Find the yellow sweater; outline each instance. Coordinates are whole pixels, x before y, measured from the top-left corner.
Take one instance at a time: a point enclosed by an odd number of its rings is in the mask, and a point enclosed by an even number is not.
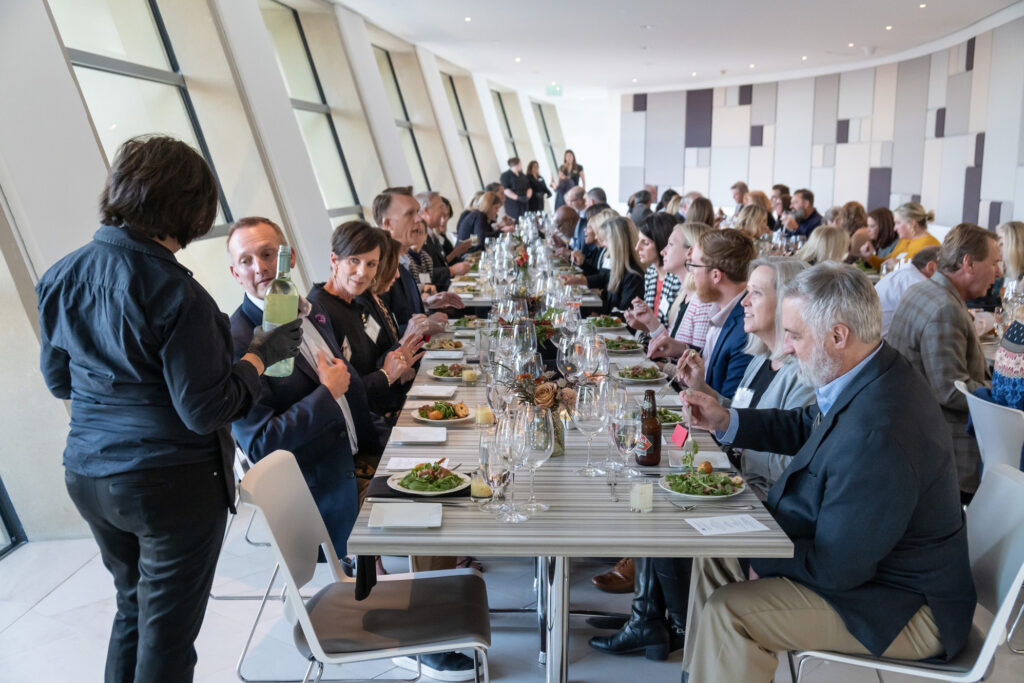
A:
[[[910,240],[904,239],[900,239],[891,253],[886,257],[871,256],[867,259],[871,266],[879,270],[883,262],[889,259],[899,259],[900,255],[906,253],[908,259],[911,258],[924,248],[932,246],[941,246],[941,243],[933,236],[930,233],[926,232]]]

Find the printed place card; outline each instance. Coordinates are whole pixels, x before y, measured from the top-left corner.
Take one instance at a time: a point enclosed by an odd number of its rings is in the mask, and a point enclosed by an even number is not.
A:
[[[698,531],[702,535],[706,536],[767,531],[768,527],[757,520],[749,514],[739,514],[735,515],[727,515],[699,518],[685,518],[685,521]]]

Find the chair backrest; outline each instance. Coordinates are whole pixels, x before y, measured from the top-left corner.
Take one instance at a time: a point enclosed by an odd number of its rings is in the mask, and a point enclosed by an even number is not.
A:
[[[981,458],[986,468],[1000,463],[1018,467],[1021,461],[1021,450],[1024,445],[1024,411],[1009,408],[978,397],[968,391],[966,385],[958,379],[954,386],[966,396],[978,444]]]
[[[241,481],[241,501],[260,509],[268,528],[271,544],[282,566],[300,588],[311,580],[316,567],[318,548],[322,545],[336,577],[341,575],[340,566],[326,527],[292,453],[278,449],[253,464]]]
[[[1024,581],[1024,472],[1003,463],[985,468],[982,481],[966,512],[969,552],[973,576],[979,603],[993,614],[994,618],[976,665],[983,672],[1002,639],[1018,594]]]

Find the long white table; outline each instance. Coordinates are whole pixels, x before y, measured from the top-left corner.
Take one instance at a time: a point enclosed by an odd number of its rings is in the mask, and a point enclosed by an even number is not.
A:
[[[458,556],[523,556],[547,558],[545,577],[547,592],[547,681],[567,682],[568,664],[566,653],[569,605],[569,558],[601,556],[692,557],[792,557],[793,544],[753,494],[747,491],[727,502],[753,505],[754,510],[739,512],[708,504],[688,513],[672,505],[653,477],[642,480],[654,484],[654,510],[647,514],[629,512],[629,483],[621,480],[617,487],[618,503],[613,503],[606,477],[586,478],[574,473],[586,458],[586,438],[573,428],[566,433],[566,455],[550,459],[536,474],[536,496],[552,508],[519,524],[505,524],[473,505],[444,505],[442,527],[433,529],[370,529],[367,525],[371,504],[364,504],[348,542],[349,551],[360,554],[408,554]],[[477,467],[480,432],[473,424],[448,428],[446,444],[433,446],[387,446],[378,475],[387,475],[384,469],[390,457],[448,458],[466,473]],[[767,526],[769,531],[704,537],[683,520],[687,517],[712,516],[734,513],[749,514]],[[484,386],[462,386],[455,396],[475,411],[478,404],[485,404]],[[410,399],[397,424],[405,426],[419,425],[410,414],[426,400]],[[607,456],[607,436],[603,433],[594,438],[594,459],[598,464]],[[708,433],[694,435],[702,450],[718,450]],[[528,474],[517,481],[516,501],[526,501]],[[618,357],[621,365],[638,361],[639,356]],[[663,446],[662,465],[667,465],[668,446]],[[422,375],[415,382],[436,382]]]

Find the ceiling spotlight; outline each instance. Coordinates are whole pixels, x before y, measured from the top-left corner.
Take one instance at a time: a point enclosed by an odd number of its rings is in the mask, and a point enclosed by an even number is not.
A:
[[[557,85],[558,84],[554,81],[552,81],[551,84],[553,86]]]
[[[804,55],[801,57],[802,61],[806,61],[808,58],[808,56]]]
[[[646,24],[642,27],[646,30],[652,30],[656,27],[654,25]]]
[[[638,79],[634,77],[633,79],[632,77],[632,83],[637,83],[638,81]]]
[[[514,61],[517,63],[521,62],[521,58],[519,57],[515,57]]]
[[[926,3],[921,3],[920,5],[919,3],[919,8],[923,9],[927,7]]]
[[[693,77],[697,76],[697,72],[695,71],[691,73],[691,77]]]
[[[894,28],[890,25],[886,25],[888,26],[885,26],[885,30],[888,31],[890,31]]]
[[[856,45],[852,42],[851,42],[847,44],[849,48],[852,48]]]
[[[755,64],[751,63],[750,65],[749,63],[749,68],[753,69],[754,67],[755,69]]]
[[[471,22],[471,17],[467,16],[464,19],[465,22]]]

